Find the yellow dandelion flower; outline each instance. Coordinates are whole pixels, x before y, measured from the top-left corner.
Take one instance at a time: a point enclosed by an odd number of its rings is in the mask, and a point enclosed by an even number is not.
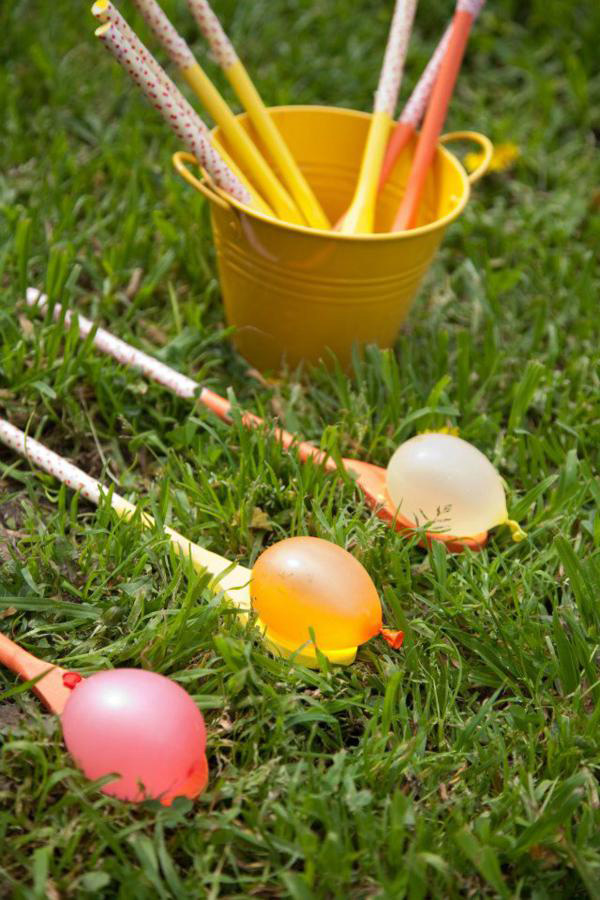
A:
[[[433,429],[425,429],[417,433],[419,434],[446,434],[454,436],[460,436],[460,429],[456,426],[448,425]]]
[[[507,170],[515,161],[520,155],[520,148],[515,144],[509,142],[495,146],[488,171],[493,172],[501,172]],[[464,165],[469,172],[473,172],[482,162],[484,158],[483,152],[469,152],[464,158]]]

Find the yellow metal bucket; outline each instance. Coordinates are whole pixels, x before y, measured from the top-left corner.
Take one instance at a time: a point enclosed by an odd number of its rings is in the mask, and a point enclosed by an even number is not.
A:
[[[483,150],[483,163],[469,176],[456,157],[440,144],[426,185],[418,228],[395,234],[387,231],[397,210],[410,169],[414,143],[402,153],[378,201],[376,233],[369,235],[347,235],[288,224],[252,211],[193,174],[185,164],[195,160],[187,153],[174,154],[174,165],[181,175],[209,198],[219,274],[227,321],[236,328],[233,340],[239,352],[256,367],[264,370],[330,359],[331,350],[344,367],[350,362],[353,344],[375,343],[381,347],[391,346],[448,225],[459,216],[469,199],[470,185],[487,170],[493,147],[487,138],[474,132],[458,132],[443,137],[441,144],[451,140],[476,141]],[[371,116],[365,113],[337,108],[295,106],[272,108],[271,113],[297,161],[331,221],[336,222],[350,204]],[[218,128],[214,137],[228,150]],[[239,120],[251,132],[246,114]]]

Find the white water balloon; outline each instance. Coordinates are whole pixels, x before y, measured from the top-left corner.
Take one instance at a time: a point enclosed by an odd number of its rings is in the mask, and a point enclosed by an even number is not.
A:
[[[474,536],[501,524],[509,522],[504,488],[500,475],[484,454],[471,444],[456,436],[443,433],[426,433],[415,437],[401,444],[394,453],[387,467],[387,490],[400,515],[416,525],[429,525],[429,530],[456,536]]]

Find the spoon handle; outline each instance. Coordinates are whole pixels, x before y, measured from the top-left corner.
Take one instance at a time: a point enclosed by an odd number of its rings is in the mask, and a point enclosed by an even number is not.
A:
[[[417,0],[396,0],[381,72],[375,98],[373,112],[352,200],[340,226],[341,234],[372,233],[374,229],[377,193],[381,170],[390,133],[416,8]]]
[[[163,116],[167,115],[167,123],[170,128],[184,126],[183,139],[197,159],[209,172],[217,185],[242,202],[247,203],[262,212],[271,213],[270,209],[262,200],[230,157],[216,148],[206,125],[181,93],[177,87],[110,0],[99,0],[92,6],[92,14],[106,25],[114,26],[109,37],[106,29],[100,29],[99,37],[133,77],[142,90],[151,89],[150,99]]]
[[[379,190],[383,188],[401,152],[408,144],[422,121],[429,98],[433,89],[452,31],[452,23],[446,29],[435,51],[412,92],[396,124],[387,147],[380,177]]]
[[[0,418],[0,441],[72,489],[79,492],[94,504],[99,504],[101,495],[109,494],[106,486],[6,421]],[[177,554],[190,559],[195,570],[201,573],[208,571],[214,578],[211,587],[216,591],[224,590],[235,607],[245,610],[250,608],[249,583],[251,571],[240,565],[235,565],[225,558],[193,543],[171,528],[165,526],[164,531]],[[120,517],[127,520],[133,517],[139,509],[114,491],[111,496],[111,505]],[[148,528],[153,528],[156,522],[149,514],[141,512],[141,523]]]
[[[422,128],[419,136],[405,192],[392,227],[395,232],[416,227],[419,209],[427,175],[433,160],[462,61],[472,24],[486,0],[458,0],[453,20],[451,33],[429,101]]]
[[[125,366],[137,369],[148,379],[157,382],[179,397],[189,400],[198,400],[224,421],[231,422],[232,405],[228,400],[215,392],[201,385],[151,356],[139,350],[102,328],[97,327],[92,341],[96,348]],[[275,428],[275,437],[284,448],[296,447],[300,457],[304,462],[311,457],[317,464],[323,463],[330,472],[336,470],[336,464],[322,451],[307,442],[299,441],[296,436],[280,428]],[[85,339],[96,326],[92,321],[76,312],[66,311],[57,302],[53,309],[53,317],[58,320],[64,314],[64,329],[69,327],[74,316],[78,319],[79,336]],[[46,310],[48,302],[47,296],[34,288],[28,288],[26,295],[27,304],[42,313]],[[261,418],[249,412],[244,412],[242,416],[243,424],[247,427],[261,427],[264,423]]]
[[[27,681],[43,676],[33,687],[34,691],[50,710],[57,714],[61,713],[71,692],[69,688],[63,684],[63,680],[66,670],[40,660],[4,635],[0,633],[0,663],[24,680]]]
[[[188,0],[188,6],[199,27],[210,47],[214,58],[229,81],[281,176],[283,181],[309,225],[315,228],[328,229],[330,224],[323,210],[286,144],[275,122],[271,117],[219,20],[206,0]]]
[[[157,39],[201,102],[212,120],[220,127],[234,156],[251,181],[256,183],[258,190],[278,217],[285,221],[304,226],[305,220],[292,198],[269,163],[263,155],[206,73],[199,64],[189,46],[177,31],[159,4],[156,0],[134,0],[134,4],[142,15]]]

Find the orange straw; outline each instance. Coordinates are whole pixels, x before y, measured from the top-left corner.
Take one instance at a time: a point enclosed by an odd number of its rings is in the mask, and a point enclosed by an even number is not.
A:
[[[392,230],[399,231],[415,227],[426,177],[436,151],[438,142],[446,117],[449,104],[460,68],[472,24],[486,0],[458,0],[452,26],[452,34],[433,89],[422,129],[419,138],[405,194],[399,208]]]

